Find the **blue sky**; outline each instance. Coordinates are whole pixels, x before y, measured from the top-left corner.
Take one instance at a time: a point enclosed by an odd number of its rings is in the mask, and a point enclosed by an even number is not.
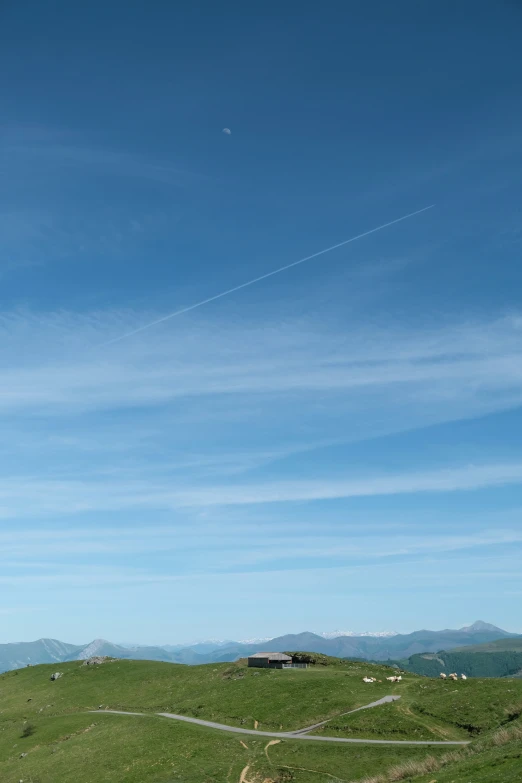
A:
[[[0,11],[0,279],[1,285],[0,642],[51,636],[79,643],[95,637],[156,643],[211,637],[245,638],[306,630],[399,630],[459,626],[479,618],[522,632],[522,347],[522,65],[519,48],[522,12],[518,2],[366,2],[221,4],[28,2],[4,2]],[[436,208],[115,343],[111,341],[168,314],[433,203]]]

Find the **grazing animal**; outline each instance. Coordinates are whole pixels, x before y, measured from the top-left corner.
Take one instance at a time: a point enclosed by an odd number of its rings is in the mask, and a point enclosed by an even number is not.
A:
[[[467,680],[467,676],[465,674],[461,674],[461,679],[463,680]]]
[[[385,678],[389,681],[395,683],[399,682],[402,680],[402,676],[398,675],[400,676],[392,676]]]
[[[452,673],[450,674],[449,675],[449,679],[454,680],[452,681],[456,681],[458,680],[458,676],[457,673]]]
[[[364,677],[363,680],[363,682],[368,683],[372,683],[374,682],[373,678]]]
[[[440,673],[440,677],[442,680],[446,680],[447,679],[447,675],[444,673]]]

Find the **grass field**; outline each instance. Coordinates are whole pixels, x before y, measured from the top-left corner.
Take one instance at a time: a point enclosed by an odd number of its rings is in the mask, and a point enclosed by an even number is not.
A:
[[[90,783],[96,782],[161,783],[180,781],[187,783],[238,783],[245,767],[249,767],[247,781],[282,780],[297,780],[303,783],[332,780],[332,774],[342,780],[347,780],[349,776],[361,776],[413,758],[423,759],[427,754],[426,748],[414,748],[359,746],[337,746],[332,748],[310,742],[286,741],[269,747],[267,738],[231,735],[160,718],[104,715],[69,715],[35,720],[35,734],[28,738],[21,739],[22,726],[16,722],[4,727],[0,733],[0,779],[5,783],[31,780],[35,783]],[[28,756],[19,758],[24,751]]]
[[[311,668],[304,670],[249,669],[243,664],[216,664],[193,667],[159,662],[139,661],[115,661],[98,667],[86,667],[74,662],[59,665],[64,676],[55,682],[48,680],[53,667],[36,666],[1,675],[2,708],[15,715],[56,714],[71,711],[94,709],[101,704],[112,709],[152,712],[172,712],[247,728],[257,728],[268,731],[293,730],[358,707],[395,691],[398,686],[392,686],[384,679],[391,671],[385,667],[376,667],[346,662],[339,666]],[[370,686],[361,681],[368,670],[384,681]]]
[[[456,740],[475,738],[488,731],[516,720],[522,715],[522,681],[515,679],[471,679],[455,682],[407,676],[403,686],[396,687],[395,692],[402,696],[399,701],[381,706],[378,710],[367,710],[333,719],[315,733],[334,736],[357,737],[372,737],[386,739]]]
[[[519,743],[514,743],[508,748],[499,748],[486,751],[476,756],[465,759],[437,772],[437,783],[519,783],[522,779],[522,755]],[[425,783],[430,783],[434,778],[432,773],[427,776],[416,779]]]
[[[405,780],[417,783],[518,783],[522,778],[522,723],[518,721],[507,728],[502,728],[490,733],[479,741],[454,751],[437,755],[429,754],[423,759],[414,758],[382,770],[378,774],[371,773],[355,783],[392,783]]]
[[[403,695],[400,701],[383,705],[376,709],[370,709],[332,719],[323,727],[312,733],[318,735],[335,736],[357,738],[369,738],[399,740],[465,740],[469,739],[467,732],[455,728],[435,719],[414,713]]]
[[[426,679],[412,681],[408,689],[407,699],[417,713],[431,719],[442,721],[449,726],[463,730],[473,737],[517,719],[522,715],[522,681],[515,679],[496,679],[486,678],[455,682]]]
[[[64,676],[52,683],[49,678],[56,666],[38,666],[0,675],[0,782],[29,783],[174,783],[325,783],[329,781],[380,783],[401,779],[442,783],[521,783],[520,740],[487,745],[495,731],[507,732],[521,723],[516,714],[522,702],[521,680],[483,680],[449,683],[408,676],[396,687],[385,681],[386,668],[346,662],[308,670],[249,670],[242,664],[224,664],[196,667],[141,661],[117,661],[87,668],[77,661],[59,666]],[[346,745],[229,734],[157,717],[152,712],[170,711],[248,728],[294,730],[332,716],[322,735],[374,738],[439,740],[479,737],[478,743],[458,751],[440,747]],[[339,718],[334,716],[395,691],[402,696],[400,701]],[[86,713],[102,704],[109,708],[152,713],[144,717]],[[370,672],[384,682],[366,685],[361,677]]]

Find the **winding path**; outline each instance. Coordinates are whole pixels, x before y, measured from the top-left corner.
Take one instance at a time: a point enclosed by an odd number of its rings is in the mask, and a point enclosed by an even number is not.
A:
[[[400,695],[387,695],[376,701],[341,714],[334,717],[340,717],[354,713],[363,710],[379,706],[383,704],[393,702],[401,698]],[[300,736],[308,733],[327,724],[332,718],[320,722],[310,726],[290,733],[294,736]]]
[[[323,725],[329,721],[325,721],[295,732],[269,732],[242,728],[172,713],[150,713],[132,712],[117,710],[102,710],[90,710],[89,712],[99,714],[112,714],[149,717],[157,716],[189,723],[217,730],[238,734],[271,737],[279,739],[296,740],[305,740],[317,742],[331,742],[357,744],[395,745],[448,746],[460,746],[469,744],[469,741],[436,741],[390,740],[348,738],[311,735],[307,733]],[[389,696],[349,712],[356,712],[360,710],[374,707],[395,700],[397,696]]]

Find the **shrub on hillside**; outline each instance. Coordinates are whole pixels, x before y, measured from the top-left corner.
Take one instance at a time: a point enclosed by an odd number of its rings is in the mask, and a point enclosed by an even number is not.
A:
[[[284,654],[291,656],[294,663],[303,663],[311,665],[318,665],[325,666],[343,663],[341,659],[319,653],[296,651],[291,651]]]

